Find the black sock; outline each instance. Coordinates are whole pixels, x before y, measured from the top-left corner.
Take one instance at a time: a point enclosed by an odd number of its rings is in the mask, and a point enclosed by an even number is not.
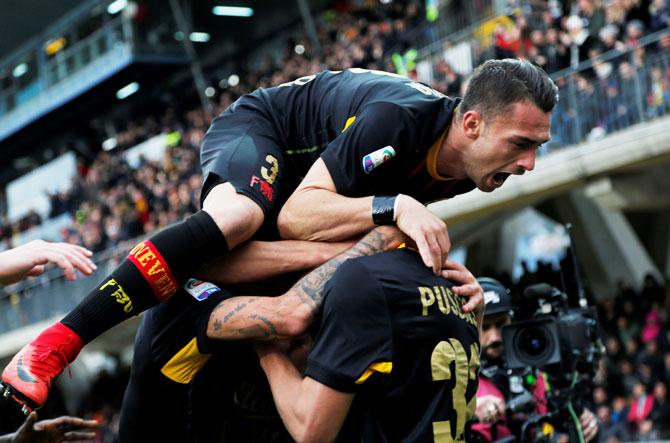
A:
[[[205,211],[200,211],[185,221],[166,228],[149,239],[142,242],[133,248],[126,259],[76,307],[61,322],[78,334],[83,341],[87,343],[113,326],[132,316],[136,315],[170,297],[205,263],[228,252],[226,241],[213,219]]]

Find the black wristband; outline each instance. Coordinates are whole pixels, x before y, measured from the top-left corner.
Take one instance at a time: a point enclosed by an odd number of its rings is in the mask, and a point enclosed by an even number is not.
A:
[[[395,225],[395,213],[394,209],[397,196],[374,196],[372,202],[372,219],[374,224],[378,226],[383,225]]]

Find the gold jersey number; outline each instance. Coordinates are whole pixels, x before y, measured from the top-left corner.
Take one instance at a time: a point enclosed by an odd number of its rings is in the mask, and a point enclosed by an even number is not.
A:
[[[445,381],[455,379],[452,395],[452,406],[456,414],[455,436],[451,430],[452,425],[449,420],[434,422],[433,426],[434,442],[447,443],[464,441],[465,424],[474,414],[476,403],[476,398],[475,394],[468,403],[466,399],[466,392],[469,382],[476,379],[480,365],[479,346],[473,343],[470,347],[470,356],[469,361],[462,343],[453,337],[447,341],[441,341],[434,349],[431,356],[432,381]],[[451,363],[455,363],[453,372],[451,369]]]
[[[276,179],[279,171],[279,163],[276,157],[272,156],[273,155],[268,154],[265,159],[265,160],[270,166],[269,170],[266,166],[261,167],[261,173],[262,177],[266,180],[268,184],[272,185]]]

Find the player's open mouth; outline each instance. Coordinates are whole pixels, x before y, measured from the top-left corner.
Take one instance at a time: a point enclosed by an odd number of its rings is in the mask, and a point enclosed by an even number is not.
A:
[[[511,175],[510,173],[502,172],[498,172],[493,175],[493,183],[498,187],[502,185],[507,178]]]

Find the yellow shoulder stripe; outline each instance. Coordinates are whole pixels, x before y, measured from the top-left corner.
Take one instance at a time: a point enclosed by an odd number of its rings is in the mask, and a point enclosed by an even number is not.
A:
[[[364,383],[374,372],[377,372],[386,374],[390,374],[392,370],[392,362],[378,362],[370,365],[359,378],[355,383],[360,384]]]
[[[352,124],[353,124],[356,119],[356,115],[349,117],[346,121],[343,129],[342,132],[346,131],[347,128]]]
[[[168,378],[178,383],[185,384],[190,383],[195,376],[212,355],[208,354],[201,354],[197,347],[197,340],[195,337],[177,353],[164,365],[161,371]]]
[[[446,137],[449,128],[447,128],[429,150],[427,157],[426,163],[426,167],[428,172],[434,180],[443,181],[452,180],[454,177],[445,177],[440,175],[437,170],[437,158],[441,147],[443,142]]]

